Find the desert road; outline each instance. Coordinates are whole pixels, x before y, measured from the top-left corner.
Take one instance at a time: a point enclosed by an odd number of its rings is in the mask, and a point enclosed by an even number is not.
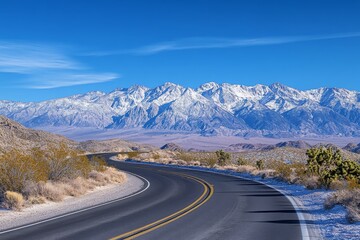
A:
[[[187,240],[198,239],[210,240],[215,239],[225,240],[230,239],[262,239],[291,240],[302,239],[302,232],[297,213],[288,198],[277,191],[265,185],[251,181],[228,176],[204,172],[114,161],[108,160],[109,164],[118,168],[143,177],[146,190],[135,196],[82,212],[48,221],[43,223],[23,228],[0,235],[0,239],[122,239]],[[103,155],[109,160],[110,154]]]

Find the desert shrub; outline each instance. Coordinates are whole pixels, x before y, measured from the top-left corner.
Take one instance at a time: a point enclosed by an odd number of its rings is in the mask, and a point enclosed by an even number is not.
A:
[[[179,159],[184,161],[187,162],[193,161],[195,158],[191,153],[181,152],[177,154],[177,158],[179,158]]]
[[[263,170],[265,166],[264,165],[264,161],[263,160],[259,160],[257,161],[256,162],[256,168],[259,170]]]
[[[100,156],[92,156],[90,160],[91,168],[91,169],[96,171],[101,172],[105,171],[106,169],[107,164],[104,158]]]
[[[353,179],[360,183],[360,166],[357,162],[350,160],[344,160],[339,150],[335,150],[331,148],[326,148],[322,147],[320,148],[314,148],[307,150],[307,154],[308,158],[307,163],[307,169],[308,173],[313,174],[319,177],[320,185],[329,188],[332,182],[336,180],[342,180]]]
[[[152,155],[153,159],[156,160],[160,159],[161,155],[160,157],[160,154],[156,153]]]
[[[244,165],[251,165],[249,161],[241,157],[240,156],[237,160],[237,165],[241,165],[239,166]]]
[[[135,159],[139,156],[139,152],[133,151],[135,152],[131,152],[127,153],[129,159]]]
[[[23,207],[24,201],[24,199],[21,193],[10,191],[6,191],[4,195],[4,199],[2,204],[4,208],[15,210],[19,210]]]
[[[48,200],[58,202],[63,200],[65,193],[63,188],[50,181],[51,182],[39,182],[38,185],[38,191],[40,196],[42,196]]]
[[[26,155],[16,150],[12,150],[0,156],[0,191],[4,192],[9,191],[22,192],[26,182],[28,181],[32,181],[36,182],[46,180],[48,172],[47,164],[41,159],[36,159],[30,155]]]
[[[319,178],[320,177],[313,175],[310,176],[302,179],[301,182],[306,188],[312,190],[316,189],[320,187]]]
[[[60,144],[59,148],[54,146],[49,149],[49,153],[46,159],[49,166],[49,172],[48,179],[50,180],[57,181],[66,178],[75,178],[79,176],[87,177],[91,170],[91,165],[87,157],[82,155],[79,155],[77,151],[71,149],[65,144]]]
[[[237,167],[236,171],[242,173],[252,173],[257,169],[253,166],[247,165],[241,165]]]
[[[360,189],[354,189],[352,190],[343,190],[337,191],[331,194],[325,199],[324,206],[325,209],[331,209],[336,205],[341,205],[347,208],[347,213],[346,217],[350,223],[359,222],[360,222]]]
[[[44,197],[40,196],[38,197],[30,196],[27,200],[26,202],[28,206],[29,205],[42,204],[46,202],[46,199]]]
[[[215,152],[217,157],[217,164],[221,166],[223,166],[227,164],[230,160],[230,154],[223,151],[223,150],[219,150]]]

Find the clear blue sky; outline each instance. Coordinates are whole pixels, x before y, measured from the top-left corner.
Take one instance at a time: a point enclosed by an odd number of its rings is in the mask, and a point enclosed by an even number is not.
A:
[[[0,99],[23,101],[40,101],[95,90],[108,92],[116,88],[139,84],[153,87],[169,81],[187,86],[194,87],[209,81],[234,83],[247,85],[280,83],[301,89],[307,89],[321,87],[342,87],[360,91],[360,1],[352,0],[328,0],[240,1],[220,0],[216,1],[184,0],[179,1],[171,0],[156,1],[152,0],[63,0],[59,1],[37,0],[0,0]]]

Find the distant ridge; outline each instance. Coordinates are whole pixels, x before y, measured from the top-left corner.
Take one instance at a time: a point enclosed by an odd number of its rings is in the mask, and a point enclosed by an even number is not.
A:
[[[277,83],[268,86],[264,85],[247,86],[232,84],[219,84],[212,82],[201,85],[196,89],[184,87],[173,83],[166,83],[153,89],[136,85],[129,88],[119,88],[109,93],[105,93],[97,91],[79,95],[36,103],[25,103],[6,101],[0,101],[0,114],[4,115],[29,127],[74,127],[81,128],[85,127],[105,129],[125,129],[138,128],[198,133],[205,136],[222,135],[249,137],[263,136],[272,138],[303,136],[360,136],[360,92],[337,88],[322,88],[302,91]]]

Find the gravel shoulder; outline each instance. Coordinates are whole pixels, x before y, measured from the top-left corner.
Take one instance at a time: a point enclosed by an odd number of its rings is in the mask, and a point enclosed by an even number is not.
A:
[[[133,175],[126,173],[127,177],[127,181],[123,184],[113,184],[97,188],[93,191],[79,197],[67,197],[63,202],[48,202],[43,204],[35,205],[18,212],[14,211],[6,210],[0,208],[0,231],[17,227],[29,224],[73,212],[118,199],[132,194],[142,189],[145,183],[139,178]]]

